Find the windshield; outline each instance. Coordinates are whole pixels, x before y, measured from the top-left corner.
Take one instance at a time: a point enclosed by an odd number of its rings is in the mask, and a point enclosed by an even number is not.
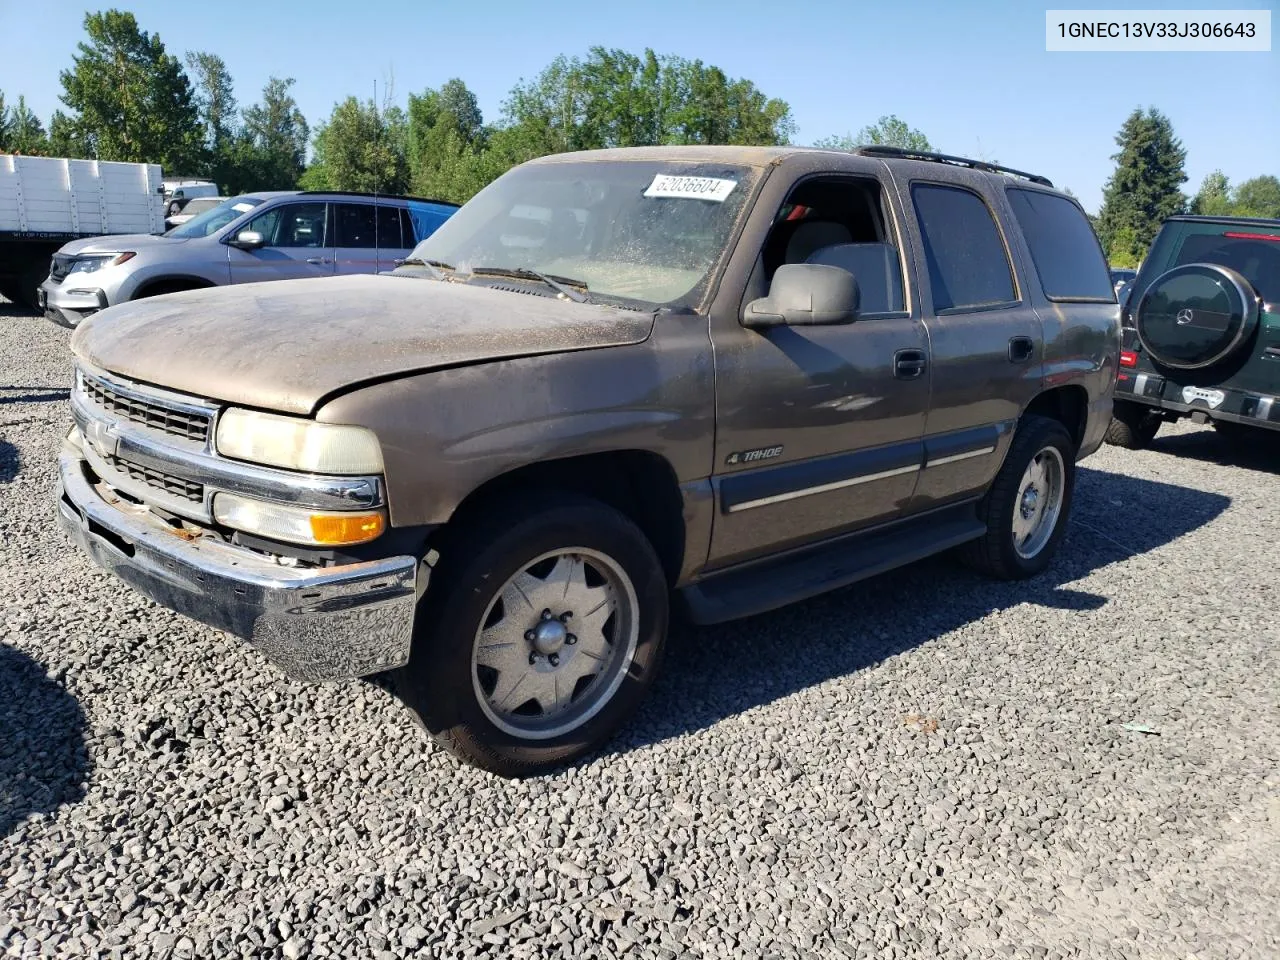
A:
[[[257,198],[241,196],[229,199],[213,208],[197,215],[191,219],[167,232],[167,236],[175,238],[188,239],[207,236],[219,230],[263,202]]]
[[[446,264],[464,276],[481,267],[532,271],[585,283],[591,296],[637,301],[654,306],[678,301],[695,306],[710,273],[722,255],[757,174],[749,167],[723,164],[659,161],[571,161],[525,165],[509,172],[485,188],[414,249],[410,259]]]

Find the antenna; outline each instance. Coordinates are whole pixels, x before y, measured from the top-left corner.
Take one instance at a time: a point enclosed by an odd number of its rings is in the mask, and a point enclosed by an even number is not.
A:
[[[375,268],[375,274],[381,271],[379,227],[380,211],[377,203],[379,183],[379,171],[380,159],[377,152],[380,121],[377,100],[377,81],[375,76],[373,83],[373,102],[375,125],[374,134],[375,140],[373,153],[375,166],[374,171],[374,206]]]

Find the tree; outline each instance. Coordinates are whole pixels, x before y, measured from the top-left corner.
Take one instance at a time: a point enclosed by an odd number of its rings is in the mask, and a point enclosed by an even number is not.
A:
[[[307,144],[310,136],[309,127],[290,91],[295,81],[271,76],[264,87],[261,102],[243,111],[241,130],[232,145],[228,181],[223,188],[233,194],[251,190],[291,189],[296,186],[305,166]]]
[[[3,92],[0,92],[0,153],[6,153],[10,151],[10,142],[12,127],[12,121],[10,117],[10,111],[6,104]]]
[[[236,104],[231,77],[224,60],[215,54],[204,52],[187,52],[186,59],[188,68],[194,77],[195,89],[195,102],[203,131],[205,148],[214,158],[225,151],[237,131]]]
[[[795,128],[787,103],[768,98],[749,81],[729,78],[719,68],[673,56],[660,56],[647,48],[641,56],[595,46],[586,59],[558,57],[532,82],[517,84],[503,106],[505,127],[521,128],[519,133],[507,138],[506,146],[531,156],[580,149],[662,144],[786,144]]]
[[[909,126],[895,115],[883,116],[874,124],[862,128],[856,136],[846,135],[828,137],[815,142],[814,146],[830,149],[849,151],[865,145],[891,146],[914,151],[933,152],[934,148],[924,133]]]
[[[1194,214],[1215,216],[1230,215],[1234,207],[1229,180],[1221,170],[1216,170],[1205,177],[1198,192],[1192,199],[1189,206],[1190,212]]]
[[[1111,158],[1118,164],[1104,188],[1104,200],[1099,215],[1099,237],[1110,258],[1130,246],[1144,257],[1162,221],[1185,210],[1187,201],[1179,186],[1188,179],[1184,169],[1186,151],[1174,135],[1171,121],[1156,109],[1151,108],[1144,112],[1136,108],[1126,120],[1116,138],[1120,151]]]
[[[14,153],[29,155],[44,155],[48,153],[49,141],[43,126],[37,116],[27,105],[24,96],[20,95],[11,115],[11,131],[9,137],[9,150]]]
[[[60,110],[55,110],[51,118],[48,135],[50,155],[55,157],[82,158],[89,156],[89,151],[74,121]]]
[[[141,162],[159,162],[172,174],[186,173],[199,163],[201,142],[199,121],[190,83],[178,59],[167,53],[159,37],[140,30],[133,14],[110,9],[104,13],[87,14],[83,23],[89,40],[79,44],[72,68],[60,74],[64,92],[61,99],[72,111],[76,137],[96,159]]]
[[[398,107],[380,111],[373,100],[362,102],[353,96],[335,106],[328,121],[319,128],[315,137],[315,159],[298,182],[307,189],[321,189],[392,193],[404,193],[408,180],[408,164],[405,154],[405,117]]]
[[[410,174],[410,188],[414,194],[462,203],[486,184],[482,158],[488,137],[475,96],[460,79],[451,79],[438,90],[426,90],[421,96],[409,95],[406,151]]]
[[[1267,218],[1280,218],[1280,179],[1271,175],[1263,175],[1244,182],[1237,187],[1234,195],[1235,207],[1234,211],[1237,215]]]

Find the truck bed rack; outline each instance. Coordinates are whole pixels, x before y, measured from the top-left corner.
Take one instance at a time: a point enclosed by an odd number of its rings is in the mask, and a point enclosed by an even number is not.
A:
[[[858,155],[872,157],[922,160],[963,166],[980,171],[1005,174],[1025,179],[1032,182],[1052,188],[1053,184],[1048,178],[1012,168],[979,160],[933,152],[912,150],[898,147],[882,145],[869,145],[857,148],[854,152]]]

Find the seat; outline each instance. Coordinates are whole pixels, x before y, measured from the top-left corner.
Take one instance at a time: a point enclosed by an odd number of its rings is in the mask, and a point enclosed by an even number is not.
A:
[[[811,252],[805,262],[839,267],[853,274],[858,283],[860,296],[860,312],[866,314],[897,312],[905,310],[899,259],[896,248],[887,243],[840,243],[822,247]]]
[[[804,263],[816,250],[833,245],[848,244],[853,238],[849,228],[844,224],[834,221],[813,220],[801,222],[795,229],[788,240],[784,259],[785,263]]]

